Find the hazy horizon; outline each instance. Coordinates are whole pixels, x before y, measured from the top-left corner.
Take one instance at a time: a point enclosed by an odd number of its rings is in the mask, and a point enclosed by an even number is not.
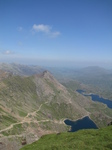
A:
[[[29,63],[15,62],[0,62],[1,65],[4,64],[8,65],[6,64],[12,65],[10,64],[14,65],[13,64],[19,65],[32,66],[38,66],[43,68],[44,69],[53,69],[51,68],[60,69],[58,70],[63,69],[71,69],[69,70],[73,69],[71,70],[77,69],[75,70],[80,69],[89,68],[87,67],[93,68],[91,67],[95,68],[99,67],[100,70],[100,68],[108,70],[112,70],[112,66],[99,65],[85,64],[81,65],[83,64],[72,64],[74,65],[70,64],[64,65],[67,63],[57,64],[58,63],[54,64],[56,65],[48,63],[46,64],[41,62],[39,63]]]
[[[32,0],[21,0],[17,1],[13,0],[0,0],[0,17],[1,21],[0,26],[0,62],[7,63],[19,63],[23,64],[44,66],[57,67],[77,67],[98,66],[106,68],[112,68],[112,0],[92,0],[94,1],[86,0],[52,0]]]

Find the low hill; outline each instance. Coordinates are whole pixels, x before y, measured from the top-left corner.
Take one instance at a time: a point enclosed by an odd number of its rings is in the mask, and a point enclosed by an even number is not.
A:
[[[20,150],[76,150],[74,149],[81,150],[97,150],[95,149],[104,150],[111,150],[112,148],[112,126],[110,126],[108,127],[96,130],[94,129],[86,130],[82,130],[72,133],[63,133],[47,135],[41,137],[38,141],[24,147]]]

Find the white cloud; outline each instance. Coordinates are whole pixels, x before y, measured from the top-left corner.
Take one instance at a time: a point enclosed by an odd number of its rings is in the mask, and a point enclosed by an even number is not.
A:
[[[42,32],[49,33],[51,29],[51,27],[50,26],[41,24],[39,25],[34,24],[33,26],[33,30],[37,32]]]
[[[60,35],[60,32],[58,31],[53,32],[52,29],[52,27],[48,25],[40,24],[38,25],[34,24],[32,28],[33,33],[36,32],[42,32],[50,36],[51,37],[56,37]]]

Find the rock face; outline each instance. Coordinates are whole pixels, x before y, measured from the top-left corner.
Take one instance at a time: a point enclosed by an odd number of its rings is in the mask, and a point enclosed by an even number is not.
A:
[[[26,138],[25,138],[23,139],[22,139],[21,143],[22,145],[26,145],[27,143]]]
[[[112,120],[109,124],[108,122],[108,126],[112,125]]]

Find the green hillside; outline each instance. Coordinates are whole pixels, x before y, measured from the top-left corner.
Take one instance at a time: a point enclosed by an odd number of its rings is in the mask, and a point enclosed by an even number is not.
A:
[[[18,150],[23,146],[21,141],[25,138],[26,140],[26,144],[30,144],[36,141],[43,135],[61,132],[65,132],[69,130],[69,126],[65,125],[64,120],[67,118],[74,121],[85,116],[89,116],[96,124],[98,128],[106,126],[112,119],[112,109],[109,109],[106,105],[94,102],[90,99],[69,88],[65,87],[61,84],[47,71],[37,74],[30,76],[22,76],[13,74],[3,70],[0,70],[0,142],[2,143],[0,149],[5,150],[13,150],[11,149]],[[25,72],[25,66],[20,66]],[[20,73],[20,68],[18,68]],[[13,67],[14,69],[14,64]]]
[[[108,127],[96,130],[95,129],[87,130],[82,130],[72,133],[68,133],[52,134],[43,136],[37,141],[33,143],[22,148],[21,150],[71,150],[97,150],[111,150],[112,148],[112,126],[110,126]]]

